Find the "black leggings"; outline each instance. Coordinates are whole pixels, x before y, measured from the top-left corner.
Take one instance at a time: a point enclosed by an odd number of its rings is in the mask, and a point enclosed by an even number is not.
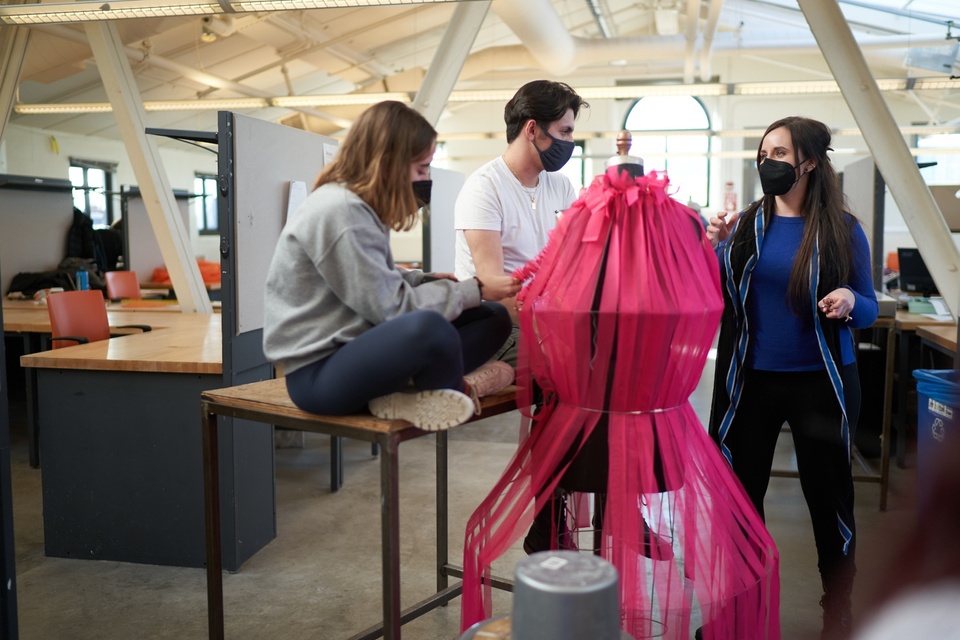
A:
[[[508,337],[512,324],[506,308],[499,303],[484,302],[478,307],[466,310],[455,320],[449,321],[434,311],[414,311],[375,326],[340,348],[331,356],[297,370],[286,376],[286,384],[292,400],[299,408],[315,413],[338,415],[353,413],[363,408],[373,398],[402,390],[412,381],[415,387],[422,390],[447,388],[464,391],[463,376],[491,358]]]
[[[731,453],[733,469],[760,515],[764,516],[763,501],[768,487],[777,439],[785,421],[789,424],[794,444],[801,486],[812,520],[820,570],[825,575],[837,570],[839,565],[853,565],[855,543],[854,496],[851,461],[841,436],[841,411],[826,371],[808,372],[772,372],[746,369],[743,393],[724,443]],[[856,363],[841,370],[851,443],[860,408],[860,388]]]

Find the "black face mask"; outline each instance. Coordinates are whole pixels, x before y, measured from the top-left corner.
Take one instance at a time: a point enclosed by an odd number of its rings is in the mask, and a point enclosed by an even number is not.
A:
[[[551,172],[559,171],[571,158],[575,148],[575,144],[552,136],[547,130],[541,127],[544,134],[551,140],[552,144],[546,150],[542,151],[533,143],[540,157],[544,170]]]
[[[800,162],[795,167],[786,162],[766,158],[758,167],[759,175],[763,192],[766,195],[778,196],[786,194],[799,179],[796,169],[804,163]]]
[[[412,182],[413,191],[418,205],[421,208],[429,205],[431,200],[432,184],[432,180],[421,180]]]

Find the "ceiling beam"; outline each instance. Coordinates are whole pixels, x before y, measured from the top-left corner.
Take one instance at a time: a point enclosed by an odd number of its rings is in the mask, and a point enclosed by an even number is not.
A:
[[[946,223],[899,131],[896,123],[838,5],[820,0],[799,0],[799,5],[873,156],[874,161],[889,189],[947,305],[956,319],[960,310],[960,256]]]
[[[87,35],[118,124],[122,139],[143,197],[147,212],[182,311],[189,313],[212,313],[212,306],[200,273],[196,259],[157,146],[146,134],[145,114],[137,86],[115,24],[102,22],[86,24]]]
[[[491,0],[480,2],[472,2],[458,5],[447,29],[436,51],[418,92],[411,106],[418,111],[435,127],[446,105],[491,5]]]

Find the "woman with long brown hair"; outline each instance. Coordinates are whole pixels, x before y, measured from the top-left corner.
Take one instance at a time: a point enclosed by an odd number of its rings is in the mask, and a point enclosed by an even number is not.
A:
[[[512,327],[508,312],[497,300],[517,294],[520,282],[507,275],[459,281],[451,274],[428,274],[395,266],[389,243],[390,230],[407,230],[415,223],[418,209],[430,199],[429,170],[436,146],[436,131],[419,113],[402,103],[386,101],[369,108],[354,122],[334,160],[320,173],[314,190],[284,226],[269,271],[266,286],[264,352],[270,360],[283,366],[290,398],[302,409],[316,413],[348,414],[367,406],[377,417],[405,419],[426,430],[444,429],[466,421],[478,406],[476,398],[511,383],[513,370],[502,363],[482,366],[503,344]]]

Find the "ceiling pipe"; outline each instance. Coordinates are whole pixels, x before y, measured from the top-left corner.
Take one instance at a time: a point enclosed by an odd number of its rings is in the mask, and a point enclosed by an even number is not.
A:
[[[611,60],[676,61],[684,58],[689,43],[685,36],[633,36],[604,39],[591,39],[572,36],[549,0],[494,0],[492,8],[495,13],[518,38],[537,64],[533,68],[539,68],[560,77],[578,68],[609,64]],[[812,37],[801,40],[756,42],[744,43],[733,33],[716,33],[717,28],[715,23],[711,30],[711,57],[737,55],[747,52],[756,55],[796,55],[820,53],[820,48]],[[920,34],[901,36],[865,36],[857,40],[862,50],[942,46],[943,34]],[[474,63],[472,58],[481,56],[487,60],[501,57],[507,61],[507,67],[514,67],[525,58],[510,59],[520,51],[515,46],[491,48],[471,55],[460,78],[472,77],[465,75],[468,70],[485,67],[484,63]],[[720,4],[722,0],[714,0],[713,4]],[[720,20],[718,7],[716,20]]]
[[[684,69],[683,80],[685,84],[693,84],[695,76],[696,54],[697,37],[699,26],[699,18],[700,0],[687,0],[687,4],[684,37],[685,41],[684,62]]]
[[[699,65],[701,82],[711,82],[712,72],[711,56],[724,0],[711,0],[709,3],[707,20],[703,30],[703,40],[700,52],[700,61]]]

